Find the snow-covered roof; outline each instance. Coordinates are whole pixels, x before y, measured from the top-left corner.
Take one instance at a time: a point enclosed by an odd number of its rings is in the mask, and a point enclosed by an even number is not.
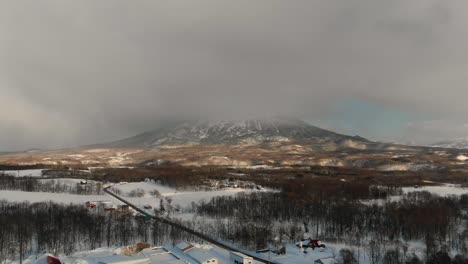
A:
[[[116,255],[112,255],[110,256],[100,257],[95,260],[96,263],[109,264],[151,264],[151,260],[149,258],[142,256],[136,256]]]
[[[201,248],[193,248],[189,250],[185,253],[188,255],[199,263],[203,263],[209,260],[212,260],[217,258],[211,254],[209,250],[199,249]]]
[[[170,251],[162,247],[150,247],[152,248],[147,248],[142,250],[139,254],[139,255],[147,257],[150,257],[151,255],[164,253],[168,253]]]
[[[231,254],[244,258],[248,259],[252,259],[253,258],[239,252],[232,252],[234,251],[230,252]]]
[[[153,254],[150,256],[151,262],[154,264],[160,263],[169,264],[185,264],[187,263],[175,255],[171,252],[164,252],[166,253],[161,253]]]
[[[316,260],[315,263],[326,264],[337,264],[338,262],[333,258],[324,258],[322,259]]]
[[[194,247],[193,245],[185,242],[181,242],[175,246],[177,247],[177,248],[185,252],[186,251]]]

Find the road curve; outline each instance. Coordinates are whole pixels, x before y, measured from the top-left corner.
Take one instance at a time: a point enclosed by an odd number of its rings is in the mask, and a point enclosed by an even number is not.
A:
[[[162,223],[166,224],[184,231],[221,248],[225,249],[229,251],[239,252],[243,254],[251,257],[255,260],[263,263],[272,264],[279,264],[281,263],[274,262],[251,254],[251,253],[240,250],[232,246],[219,241],[211,237],[189,228],[178,223],[174,222],[169,219],[156,216],[150,214],[141,209],[132,203],[119,196],[115,194],[108,189],[113,186],[109,186],[103,189],[107,194],[108,194],[119,200],[135,210],[140,213]]]

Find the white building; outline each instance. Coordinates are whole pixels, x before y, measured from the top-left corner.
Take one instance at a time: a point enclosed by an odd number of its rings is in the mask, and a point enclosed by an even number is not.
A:
[[[230,252],[230,263],[233,264],[253,264],[253,258],[238,252]]]

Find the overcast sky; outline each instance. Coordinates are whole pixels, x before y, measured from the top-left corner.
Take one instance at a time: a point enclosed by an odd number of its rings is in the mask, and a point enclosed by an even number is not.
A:
[[[132,135],[157,126],[159,120],[171,118],[240,118],[277,115],[294,116],[341,133],[357,134],[376,140],[424,143],[468,135],[468,15],[468,2],[464,0],[387,1],[255,0],[202,0],[98,1],[0,0],[0,151],[34,148],[57,148],[112,140]]]

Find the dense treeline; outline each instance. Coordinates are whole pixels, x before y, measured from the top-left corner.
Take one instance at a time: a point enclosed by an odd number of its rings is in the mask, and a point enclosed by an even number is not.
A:
[[[275,169],[239,169],[212,166],[196,167],[169,166],[145,167],[95,169],[89,179],[107,182],[135,182],[142,181],[147,178],[175,188],[184,189],[194,189],[208,179],[222,180],[229,179],[254,182],[265,187],[287,191],[300,188],[307,192],[310,186],[318,186],[322,187],[329,186],[334,187],[344,185],[343,181],[348,182],[346,188],[353,187],[357,191],[362,190],[362,195],[367,196],[369,186],[380,186],[399,187],[419,185],[429,185],[428,181],[468,184],[468,173],[462,172],[449,172],[427,171],[423,172],[405,171],[375,171],[366,169],[316,166],[317,167],[298,167]]]
[[[91,212],[82,206],[57,204],[53,203],[11,203],[4,201],[0,201],[0,257],[6,256],[19,255],[23,258],[32,254],[40,254],[44,252],[50,252],[56,254],[62,253],[69,254],[78,250],[91,250],[99,247],[110,246],[121,246],[134,244],[140,242],[146,242],[158,245],[176,242],[182,240],[195,240],[190,235],[154,221],[147,221],[142,217],[135,217],[131,212],[119,212],[95,211]]]
[[[77,183],[73,184],[62,183],[58,180],[50,179],[40,179],[32,177],[25,177],[17,178],[19,177],[0,175],[0,190],[17,190],[31,192],[40,192],[63,193],[67,193],[83,195],[92,195],[103,194],[102,183],[98,182],[86,182],[86,184]]]
[[[179,166],[164,166],[156,168],[119,168],[115,169],[111,168],[94,170],[90,179],[106,182],[140,182],[146,179],[151,179],[164,185],[180,189],[191,188],[198,185],[205,176],[204,174],[205,170],[193,170],[195,169]]]
[[[48,166],[40,164],[32,165],[20,165],[4,164],[0,164],[0,171],[11,170],[27,170],[38,169],[42,169],[47,167]]]
[[[364,203],[354,200],[345,198],[338,193],[330,192],[326,188],[321,192],[314,192],[307,196],[297,197],[287,193],[262,193],[242,194],[232,197],[225,196],[212,198],[209,202],[200,204],[197,209],[200,216],[207,216],[217,219],[209,228],[223,239],[234,241],[251,248],[265,247],[270,244],[277,243],[277,239],[289,241],[299,241],[306,231],[311,236],[329,241],[339,241],[358,246],[363,247],[373,259],[372,263],[383,263],[386,251],[390,249],[399,251],[406,258],[405,241],[421,240],[426,244],[426,255],[428,260],[434,256],[440,251],[454,250],[468,255],[468,234],[466,216],[468,209],[468,194],[460,197],[439,197],[426,192],[416,192],[405,195],[398,201],[388,201],[380,205],[373,203]],[[392,263],[405,263],[403,262],[388,262]]]

